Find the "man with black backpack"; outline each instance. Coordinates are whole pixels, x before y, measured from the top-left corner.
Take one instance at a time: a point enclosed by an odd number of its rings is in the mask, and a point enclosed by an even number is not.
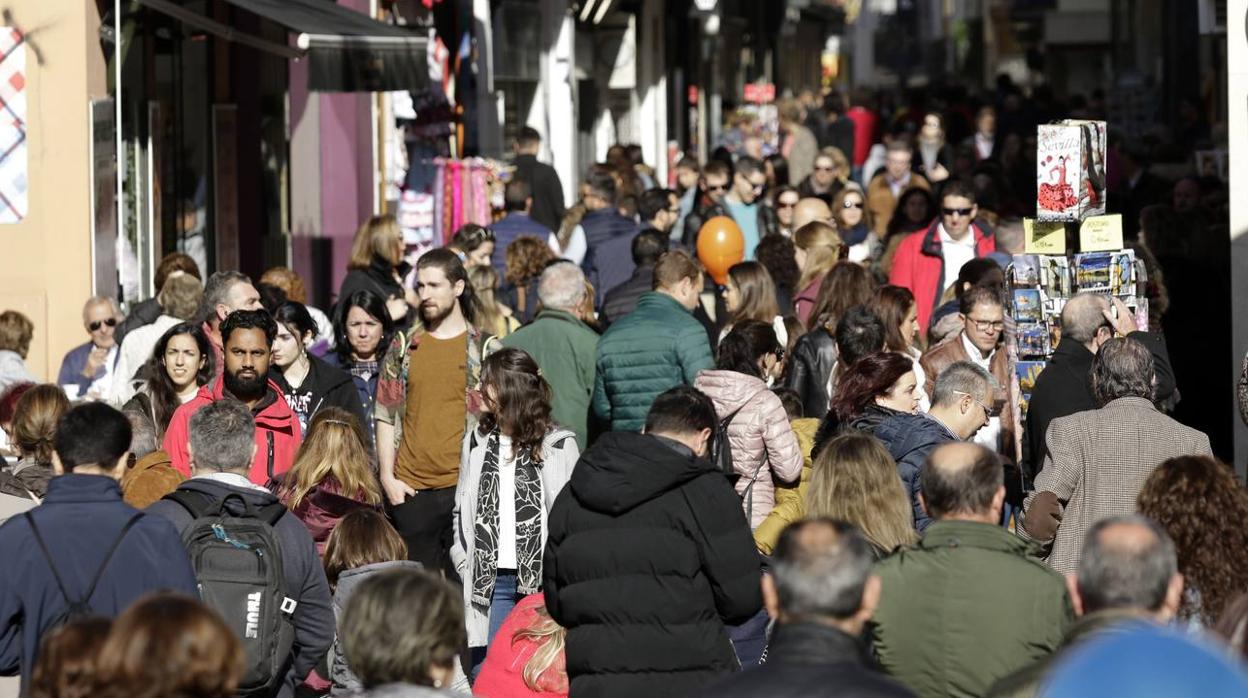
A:
[[[198,596],[195,577],[177,533],[164,518],[147,515],[124,503],[118,482],[126,469],[131,438],[130,423],[120,412],[102,403],[89,403],[73,408],[60,419],[54,437],[53,467],[58,476],[51,480],[41,505],[22,515],[11,517],[0,530],[0,675],[22,675],[23,687],[34,666],[42,635],[67,622],[87,616],[114,616],[142,595],[155,590],[170,590]]]
[[[188,448],[193,477],[147,510],[170,519],[181,534],[197,576],[203,601],[218,612],[242,642],[247,666],[240,682],[240,695],[289,697],[328,650],[336,631],[327,581],[311,535],[299,519],[290,514],[272,493],[247,479],[256,447],[254,439],[255,424],[250,410],[239,401],[227,397],[204,406],[190,418]]]

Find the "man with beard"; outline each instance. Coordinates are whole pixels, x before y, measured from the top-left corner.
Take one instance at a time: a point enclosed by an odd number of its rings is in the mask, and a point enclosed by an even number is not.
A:
[[[202,387],[194,398],[176,410],[164,438],[162,447],[169,455],[173,466],[185,476],[190,476],[190,455],[187,448],[190,418],[202,407],[227,397],[237,399],[249,408],[254,418],[256,450],[248,477],[252,483],[264,486],[275,476],[289,469],[301,440],[299,421],[283,396],[281,388],[267,377],[272,343],[276,335],[276,323],[265,310],[238,310],[229,314],[220,324],[220,333],[224,349],[223,374]]]
[[[463,436],[475,428],[481,400],[477,388],[486,342],[493,339],[473,326],[471,289],[464,266],[454,252],[440,247],[419,258],[416,268],[416,291],[420,301],[418,322],[395,336],[385,357],[377,387],[375,413],[376,441],[381,481],[394,526],[406,542],[410,559],[423,563],[431,571],[446,570],[449,576],[455,575],[448,556],[452,540],[452,518]]]

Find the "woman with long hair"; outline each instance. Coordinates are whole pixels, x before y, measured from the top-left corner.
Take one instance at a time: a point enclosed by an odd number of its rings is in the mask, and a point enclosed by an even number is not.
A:
[[[179,323],[166,331],[157,341],[151,356],[135,376],[141,380],[132,398],[122,408],[123,412],[136,415],[152,424],[157,443],[161,443],[174,413],[178,407],[194,398],[201,387],[207,384],[214,375],[214,354],[206,334],[198,323]]]
[[[881,248],[880,241],[872,231],[873,227],[871,213],[866,207],[865,195],[857,184],[850,184],[838,192],[831,202],[833,218],[848,250],[847,259],[859,263],[868,263],[879,255]]]
[[[535,361],[525,351],[505,347],[486,358],[481,365],[481,391],[485,411],[476,430],[469,434],[461,465],[453,515],[455,537],[450,554],[463,583],[463,601],[474,664],[478,666],[503,621],[519,599],[540,590],[542,580],[542,550],[546,533],[546,518],[557,494],[563,489],[580,454],[573,432],[556,425],[551,416],[552,391]]]
[[[497,271],[490,265],[468,267],[469,282],[473,289],[476,305],[476,326],[483,331],[501,339],[520,327],[519,321],[515,318],[512,310],[498,301],[499,277]]]
[[[448,247],[458,255],[466,268],[470,269],[479,266],[489,266],[495,249],[495,236],[492,230],[474,223],[466,223],[455,232]]]
[[[327,363],[348,372],[356,389],[369,447],[373,449],[375,442],[375,429],[373,421],[376,391],[381,362],[395,329],[381,298],[366,290],[359,290],[339,303],[334,320],[335,352],[324,357]]]
[[[1178,617],[1200,627],[1212,626],[1234,598],[1248,587],[1248,492],[1229,467],[1209,456],[1181,456],[1164,461],[1145,481],[1138,498],[1138,511],[1164,527],[1174,542],[1178,558],[1179,573],[1184,577],[1186,587]]]
[[[919,346],[920,334],[917,316],[917,306],[912,292],[906,288],[892,285],[885,285],[876,289],[867,305],[868,309],[879,317],[885,328],[885,349],[904,355],[912,360],[918,383],[918,394],[920,401],[920,409],[925,412],[929,406],[929,398],[924,389],[926,375],[919,362],[922,352]]]
[[[795,317],[793,301],[800,275],[796,260],[796,249],[792,240],[784,235],[764,235],[755,251],[756,260],[766,268],[775,285],[776,301],[782,315]]]
[[[836,325],[849,309],[867,303],[874,289],[874,281],[866,270],[858,264],[847,262],[837,262],[826,275],[810,315],[810,329],[796,342],[785,378],[787,387],[796,391],[804,406],[804,414],[821,417],[827,412],[829,396],[828,387],[839,356],[834,336]]]
[[[768,380],[774,377],[783,358],[783,349],[769,323],[747,320],[735,326],[718,346],[716,367],[699,373],[693,385],[712,399],[718,419],[727,421],[726,430],[731,449],[733,471],[736,477],[735,490],[743,497],[742,506],[753,530],[768,516],[775,504],[774,480],[793,484],[800,475],[803,460],[801,451],[781,399],[769,389]]]
[[[239,640],[218,614],[196,599],[171,593],[154,593],[141,598],[118,616],[100,650],[96,663],[97,686],[94,695],[112,698],[229,698],[235,695],[245,667],[245,656]]]
[[[530,323],[538,311],[538,283],[541,275],[548,264],[557,258],[546,243],[533,235],[521,235],[511,242],[505,250],[505,301],[522,324]]]
[[[414,290],[405,287],[403,280],[412,269],[404,260],[404,244],[401,230],[394,216],[387,214],[369,218],[360,225],[353,240],[349,260],[348,272],[340,287],[338,298],[348,298],[358,290],[368,290],[383,300],[391,319],[400,326],[405,326],[410,310],[420,304]]]
[[[897,473],[896,464],[885,447],[874,437],[860,432],[847,432],[831,440],[815,459],[806,498],[806,517],[831,517],[853,524],[867,540],[878,560],[898,547],[913,544],[917,539],[910,502]]]
[[[723,293],[726,308],[729,313],[728,324],[720,331],[720,341],[727,335],[736,324],[749,320],[771,323],[782,346],[787,346],[788,334],[776,299],[775,286],[766,268],[760,262],[748,261],[736,264],[729,268],[727,281]]]
[[[320,410],[331,406],[344,409],[362,421],[363,415],[352,375],[309,353],[308,348],[315,339],[317,330],[315,322],[302,304],[287,300],[272,313],[277,326],[277,333],[272,345],[271,368],[282,374],[285,384],[285,399],[299,420],[301,428],[306,433],[310,420]]]
[[[275,493],[291,512],[306,525],[320,553],[334,528],[350,511],[365,507],[379,508],[383,503],[380,484],[370,464],[369,453],[361,426],[353,414],[339,407],[325,407],[313,417],[290,470],[282,474]]]
[[[543,593],[538,593],[521,599],[501,627],[494,641],[490,645],[479,675],[473,685],[474,693],[495,698],[554,698],[566,696],[570,689],[565,660],[566,630],[551,617],[545,606]]]
[[[801,274],[797,286],[798,292],[794,299],[794,307],[797,317],[808,327],[811,323],[811,315],[825,277],[840,258],[842,246],[842,239],[835,227],[826,223],[815,221],[805,225],[794,233],[795,259]]]
[[[0,492],[25,499],[41,498],[45,495],[49,481],[54,475],[52,461],[54,449],[53,441],[58,421],[70,408],[70,402],[61,388],[54,384],[41,384],[33,387],[23,393],[16,403],[13,421],[10,429],[13,443],[19,456],[18,463],[0,472]]]
[[[341,628],[343,611],[359,583],[376,574],[400,569],[419,570],[422,565],[408,560],[408,550],[402,538],[388,521],[385,515],[371,508],[358,508],[345,515],[329,535],[323,557],[327,580],[333,593],[332,606],[337,624]],[[354,695],[362,689],[361,684],[344,657],[340,632],[331,646],[328,663],[333,696]]]

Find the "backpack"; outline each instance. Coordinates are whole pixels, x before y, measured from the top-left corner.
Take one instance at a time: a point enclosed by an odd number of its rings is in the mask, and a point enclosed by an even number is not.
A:
[[[737,482],[741,476],[735,472],[731,446],[728,431],[730,424],[740,411],[755,398],[752,397],[735,410],[717,422],[712,438],[710,452],[711,462],[729,479],[729,484],[735,488]],[[747,502],[746,516],[748,521],[752,519],[753,500],[752,491],[762,467],[769,462],[769,455],[764,449],[764,457],[756,467],[746,488],[739,496]]]
[[[280,501],[257,509],[240,494],[232,493],[218,500],[196,492],[176,490],[163,498],[178,503],[192,515],[193,521],[182,531],[182,539],[195,572],[202,601],[219,613],[241,642],[244,650],[245,670],[238,687],[238,696],[272,695],[281,687],[291,660],[294,638],[292,615],[298,603],[286,593],[281,551],[274,525],[287,511]],[[226,508],[231,499],[242,503],[243,515],[234,515]]]
[[[90,582],[84,595],[78,598],[71,597],[55,564],[48,548],[31,514],[27,512],[22,515],[27,521],[36,542],[49,566],[60,591],[68,605],[59,615],[55,616],[44,630],[46,632],[79,620],[97,615],[90,605],[90,599],[116,551],[129,531],[144,514],[138,511],[126,522],[106,554],[103,561]]]

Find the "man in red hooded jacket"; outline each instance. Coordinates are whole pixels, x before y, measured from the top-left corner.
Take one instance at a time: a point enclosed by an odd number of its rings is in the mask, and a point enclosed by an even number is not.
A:
[[[266,485],[272,477],[290,469],[302,437],[298,419],[284,398],[279,386],[267,378],[271,346],[276,334],[276,323],[265,310],[236,310],[220,323],[220,332],[224,349],[224,369],[221,375],[202,387],[194,398],[177,409],[165,434],[162,448],[169,454],[173,467],[186,476],[190,477],[190,460],[187,448],[190,418],[203,406],[227,397],[236,399],[249,407],[255,420],[255,440],[257,447],[248,478],[257,485]]]
[[[946,185],[941,197],[940,217],[925,231],[911,234],[900,243],[897,249],[889,279],[890,284],[906,288],[914,294],[919,325],[926,332],[933,311],[939,306],[942,294],[957,278],[962,265],[973,259],[986,256],[995,251],[995,238],[989,230],[974,221],[978,212],[973,189],[962,181],[952,181]]]

